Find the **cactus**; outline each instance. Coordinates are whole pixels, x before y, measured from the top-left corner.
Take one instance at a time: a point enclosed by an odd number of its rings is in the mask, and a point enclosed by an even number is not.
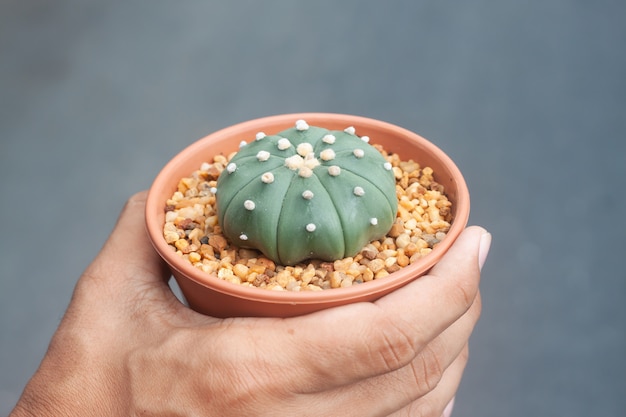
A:
[[[390,165],[377,149],[367,143],[369,138],[356,136],[354,128],[350,127],[342,131],[332,131],[319,127],[309,126],[304,120],[298,120],[295,127],[271,136],[261,132],[249,143],[244,142],[218,179],[216,194],[218,217],[224,235],[235,246],[260,250],[267,257],[282,265],[292,265],[311,258],[331,261],[354,255],[368,243],[385,235],[391,227],[396,216],[397,204],[394,175]]]

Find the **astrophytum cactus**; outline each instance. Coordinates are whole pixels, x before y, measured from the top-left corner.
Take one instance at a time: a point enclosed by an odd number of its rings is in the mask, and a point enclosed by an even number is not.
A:
[[[335,260],[354,255],[368,243],[385,235],[392,226],[397,210],[397,200],[393,170],[381,153],[368,143],[368,136],[358,137],[353,126],[341,131],[332,131],[319,127],[310,126],[303,120],[297,120],[295,127],[273,135],[258,134],[248,143],[244,142],[219,177],[216,189],[218,217],[224,235],[234,246],[258,249],[267,257],[282,265],[292,265],[307,259]]]

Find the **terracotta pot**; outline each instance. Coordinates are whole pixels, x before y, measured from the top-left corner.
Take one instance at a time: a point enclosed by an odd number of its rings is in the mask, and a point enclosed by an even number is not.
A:
[[[436,146],[413,132],[382,121],[351,115],[316,113],[303,113],[272,116],[240,123],[213,133],[190,145],[171,160],[157,176],[149,192],[146,209],[146,221],[148,233],[156,250],[168,264],[189,306],[197,312],[216,317],[255,316],[290,317],[349,303],[368,301],[373,301],[428,272],[450,247],[467,224],[470,206],[469,193],[463,176],[452,160]],[[373,143],[381,144],[389,152],[398,153],[403,160],[413,159],[423,166],[429,166],[433,168],[436,181],[442,184],[449,199],[453,203],[452,210],[454,218],[446,238],[435,247],[432,252],[418,261],[384,278],[349,287],[310,292],[274,291],[238,285],[221,280],[192,266],[189,262],[178,256],[165,241],[163,234],[165,202],[174,192],[180,179],[189,175],[214,156],[221,153],[228,154],[238,149],[240,142],[252,140],[259,131],[274,134],[293,126],[297,119],[305,119],[309,124],[333,130],[342,130],[349,126],[354,126],[359,136],[368,135]]]

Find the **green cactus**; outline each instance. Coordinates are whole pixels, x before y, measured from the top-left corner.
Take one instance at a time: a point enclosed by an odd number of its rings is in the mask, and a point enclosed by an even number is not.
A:
[[[397,210],[395,181],[391,166],[375,148],[367,143],[369,138],[356,136],[353,127],[338,132],[307,125],[305,121],[298,120],[295,127],[270,136],[258,132],[256,139],[242,146],[218,179],[216,195],[219,221],[225,236],[234,246],[258,249],[267,257],[282,265],[292,265],[310,258],[331,261],[354,255],[368,243],[385,235],[392,226]]]

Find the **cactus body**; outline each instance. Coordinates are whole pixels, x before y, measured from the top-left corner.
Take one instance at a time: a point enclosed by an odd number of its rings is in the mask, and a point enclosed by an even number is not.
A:
[[[386,234],[394,221],[397,209],[394,175],[389,164],[377,150],[356,135],[352,127],[342,131],[333,131],[308,125],[300,119],[295,127],[270,136],[259,133],[256,139],[242,146],[218,179],[216,196],[219,222],[227,239],[236,246],[258,249],[267,257],[282,265],[290,265],[312,258],[330,261],[354,255],[367,243]]]

